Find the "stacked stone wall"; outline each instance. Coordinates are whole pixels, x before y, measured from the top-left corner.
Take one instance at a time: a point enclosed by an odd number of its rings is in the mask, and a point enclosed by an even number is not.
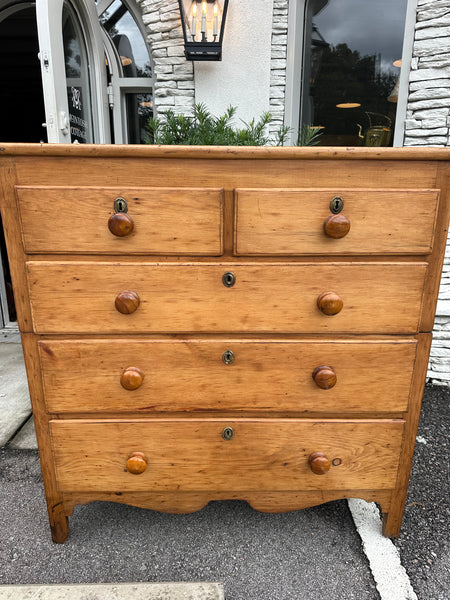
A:
[[[450,0],[418,0],[414,47],[410,78],[407,117],[405,123],[405,131],[404,146],[426,145],[439,146],[449,146],[450,106]]]
[[[404,146],[450,146],[449,130],[450,126],[450,0],[418,0],[413,54],[410,78],[404,142]],[[428,371],[429,380],[433,383],[443,385],[450,385],[450,248],[448,244],[445,258],[440,290]]]
[[[275,136],[277,131],[284,125],[285,113],[286,68],[287,66],[287,48],[288,22],[289,0],[274,0],[273,7],[273,12],[271,50],[271,61],[270,68],[271,72],[270,89],[269,109],[273,119],[269,129],[271,136]]]
[[[178,3],[176,0],[136,0],[141,8],[143,21],[147,31],[147,40],[150,46],[153,65],[154,86],[153,97],[154,107],[156,115],[160,116],[170,109],[177,114],[187,114],[191,112],[195,102],[195,94],[193,62],[185,60],[183,35]]]

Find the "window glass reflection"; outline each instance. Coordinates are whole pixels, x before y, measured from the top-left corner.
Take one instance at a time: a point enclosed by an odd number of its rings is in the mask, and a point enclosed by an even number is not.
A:
[[[66,3],[63,9],[63,40],[69,113],[68,118],[72,142],[85,143],[93,143],[93,135],[90,90],[87,51],[81,28],[76,15],[70,6]]]
[[[305,30],[304,73],[301,120],[303,127],[314,126],[321,128],[320,144],[325,145],[366,145],[381,146],[392,145],[401,61],[407,0],[308,0],[305,18]]]
[[[149,54],[142,34],[133,17],[126,6],[119,0],[115,0],[101,16],[100,21],[113,42],[120,57],[123,70],[123,76],[128,77],[151,77],[151,70]]]
[[[146,127],[148,119],[153,116],[153,101],[152,94],[146,93],[128,93],[125,95],[126,101],[127,125],[129,143],[138,144],[144,144],[148,142],[148,134]]]

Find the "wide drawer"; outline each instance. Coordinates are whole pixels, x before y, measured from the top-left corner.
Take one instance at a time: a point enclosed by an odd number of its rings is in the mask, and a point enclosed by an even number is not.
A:
[[[252,265],[123,263],[53,262],[27,262],[31,305],[35,333],[70,333],[235,332],[298,332],[417,333],[426,267],[426,263],[310,264],[293,263],[289,265],[264,264]],[[336,293],[342,300],[343,308],[337,315],[325,315],[318,308],[318,298],[328,292]],[[116,308],[116,302],[131,291],[138,298],[139,306],[132,314],[121,314]],[[228,288],[222,283],[226,272],[234,272],[235,284]]]
[[[121,412],[231,411],[340,413],[345,412],[402,412],[407,410],[417,343],[415,339],[399,338],[391,341],[319,340],[290,341],[272,340],[141,340],[110,338],[101,340],[42,340],[38,342],[47,410],[54,413]],[[336,380],[333,386],[332,375],[334,371]]]
[[[117,254],[144,253],[167,254],[220,255],[222,251],[223,191],[219,188],[169,188],[51,187],[16,187],[18,203],[22,224],[24,250],[28,253],[104,253]],[[114,202],[119,196],[128,203],[127,217],[131,218],[133,228],[129,234],[121,237],[113,234],[108,227],[109,218],[114,214]]]
[[[418,329],[426,263],[384,263],[262,264],[188,264],[56,262],[27,262],[28,276],[34,331],[40,333],[233,332],[298,332],[415,333]],[[337,315],[325,315],[318,309],[318,298],[327,292],[333,292],[342,299],[343,308]],[[121,314],[116,308],[116,301],[125,293],[129,297],[129,290],[139,298],[139,307],[131,314]],[[235,275],[235,283],[231,288],[223,284],[223,276],[230,271]]]
[[[440,190],[414,189],[392,189],[388,190],[360,189],[337,189],[236,189],[235,194],[235,253],[239,255],[330,254],[426,254],[431,252]],[[324,221],[333,215],[330,209],[330,204],[335,196],[342,198],[344,206],[340,216],[349,220],[350,231],[344,237],[337,239],[325,234]]]
[[[395,487],[404,422],[384,420],[378,421],[248,420],[185,420],[102,421],[50,421],[50,429],[55,460],[57,484],[60,491],[243,491],[377,489],[387,489]],[[333,464],[325,475],[314,475],[309,465],[309,456],[316,452],[322,452]],[[127,472],[126,463],[133,452],[143,453],[147,466],[146,470],[138,475]],[[232,428],[234,436],[229,440],[223,438],[224,428]]]

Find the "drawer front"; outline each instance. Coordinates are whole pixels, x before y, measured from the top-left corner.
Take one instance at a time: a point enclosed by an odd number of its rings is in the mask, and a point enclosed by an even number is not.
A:
[[[395,486],[404,421],[349,421],[267,420],[257,421],[199,420],[122,422],[116,421],[54,421],[50,423],[58,486],[61,491],[243,491],[345,489],[389,489]],[[313,452],[322,452],[334,464],[325,475],[317,475],[312,472],[308,462]],[[126,471],[127,460],[134,451],[142,453],[147,464],[145,471],[137,475]],[[223,439],[224,428],[232,428],[233,439]]]
[[[38,333],[64,333],[241,332],[298,332],[415,333],[418,329],[426,263],[318,264],[300,264],[280,265],[272,264],[244,265],[220,264],[80,263],[39,262],[27,263],[34,331]],[[337,315],[325,315],[318,309],[318,299],[328,292],[333,292],[342,299],[343,308]],[[132,291],[134,297],[132,309],[139,307],[131,314],[121,314],[116,308],[117,300],[121,305],[125,290],[128,297]],[[223,278],[226,272],[234,272],[235,283],[231,288],[224,285]]]
[[[337,188],[318,190],[284,189],[239,189],[235,191],[235,253],[239,255],[330,254],[405,254],[409,253],[424,254],[431,252],[439,197],[439,190],[407,190],[341,189]],[[345,226],[350,228],[347,234],[330,222],[328,236],[323,223],[333,214],[330,210],[330,203],[334,197],[342,198],[344,205],[339,217],[344,217],[349,221]],[[337,238],[329,237],[337,232],[345,237]]]
[[[402,412],[407,410],[409,394],[417,344],[416,340],[400,339],[393,341],[320,341],[210,340],[139,341],[110,338],[106,340],[40,341],[39,346],[47,410],[54,413],[119,412],[235,411],[340,413],[345,412]],[[328,371],[320,371],[319,367],[328,367]]]
[[[170,188],[48,187],[16,187],[23,232],[23,242],[26,253],[100,253],[123,254],[135,253],[217,255],[222,254],[223,189]],[[117,235],[109,230],[109,220],[114,214],[114,201],[119,197],[125,199],[129,207],[125,219],[131,219],[132,228],[127,235]],[[116,226],[122,234],[125,230],[112,221],[111,228],[117,233]]]

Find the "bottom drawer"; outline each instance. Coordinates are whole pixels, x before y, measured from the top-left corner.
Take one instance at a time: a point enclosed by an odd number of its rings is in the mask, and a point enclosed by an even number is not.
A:
[[[122,421],[78,420],[53,420],[50,424],[58,487],[62,491],[264,491],[389,489],[395,487],[404,422],[400,420],[327,420],[319,421],[303,419],[175,420],[148,420]],[[331,465],[324,475],[313,474],[309,460],[312,453],[324,453]],[[132,464],[136,468],[146,467],[140,474],[133,474],[126,468]],[[224,432],[227,428],[232,430],[231,440]],[[127,461],[134,452],[133,461]]]

